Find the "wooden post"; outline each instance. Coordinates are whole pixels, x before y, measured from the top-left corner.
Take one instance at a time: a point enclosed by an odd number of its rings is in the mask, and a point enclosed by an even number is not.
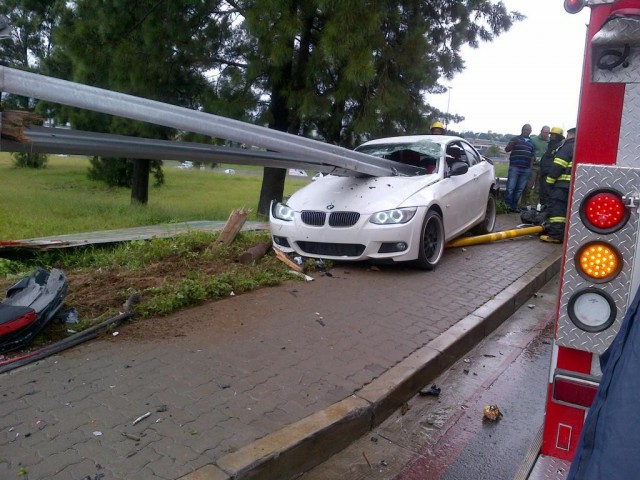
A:
[[[246,221],[248,212],[244,207],[239,209],[234,209],[231,213],[228,220],[218,238],[218,243],[227,245],[232,243]]]
[[[2,111],[1,124],[0,137],[19,142],[26,142],[30,140],[24,133],[23,128],[27,125],[33,123],[42,123],[42,117],[31,112],[8,110]]]
[[[268,252],[272,245],[272,241],[266,242],[261,242],[251,247],[244,252],[238,257],[238,261],[243,264],[247,265],[252,264],[263,257]]]

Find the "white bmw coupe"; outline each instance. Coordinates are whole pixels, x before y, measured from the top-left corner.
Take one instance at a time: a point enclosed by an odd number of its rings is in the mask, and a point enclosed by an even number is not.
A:
[[[490,160],[480,155],[472,145],[459,137],[435,135],[422,135],[386,138],[370,141],[358,147],[355,151],[419,167],[421,174],[413,176],[357,177],[325,176],[295,192],[286,202],[272,204],[270,211],[270,227],[274,245],[286,253],[294,252],[301,256],[344,261],[359,261],[366,260],[400,262],[412,261],[422,269],[433,270],[442,258],[446,242],[471,230],[478,234],[485,234],[493,231],[496,219],[495,189],[496,185],[494,167]]]

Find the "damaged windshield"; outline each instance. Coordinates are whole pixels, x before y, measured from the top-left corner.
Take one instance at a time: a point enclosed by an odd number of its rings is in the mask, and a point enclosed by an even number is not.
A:
[[[430,141],[426,140],[418,142],[379,144],[364,145],[357,148],[356,151],[383,158],[401,163],[425,168],[427,174],[437,172],[438,168],[438,161],[442,154],[443,145]]]

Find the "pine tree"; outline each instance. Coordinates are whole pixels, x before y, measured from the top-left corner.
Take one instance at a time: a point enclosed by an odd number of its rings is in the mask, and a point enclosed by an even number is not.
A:
[[[221,1],[159,0],[144,0],[133,2],[126,0],[78,0],[69,6],[56,33],[56,52],[47,66],[50,73],[82,83],[195,109],[200,108],[210,99],[207,71],[213,68],[228,39],[229,13],[220,10]],[[159,139],[175,139],[181,134],[169,128],[68,108],[58,110],[58,117],[78,129]],[[146,204],[148,200],[148,179],[150,170],[154,173],[157,182],[163,180],[160,161],[139,159],[93,159],[92,176],[101,175],[122,182],[123,171],[132,189],[132,203]]]
[[[445,1],[399,0],[340,1],[330,0],[239,0],[232,3],[244,17],[246,31],[254,46],[247,55],[249,78],[271,98],[261,113],[270,127],[296,134],[303,134],[350,148],[370,137],[425,132],[430,116],[441,114],[428,105],[428,94],[442,92],[441,78],[450,78],[464,66],[459,49],[466,43],[476,48],[481,41],[490,41],[522,17],[519,13],[507,11],[502,2],[494,3],[487,0],[449,0]],[[282,200],[285,172],[281,169],[266,169],[257,213],[266,217],[271,200]]]
[[[6,66],[23,70],[33,71],[38,69],[42,60],[48,56],[52,45],[51,36],[65,2],[61,0],[6,0],[0,4],[0,14],[5,15],[9,22],[12,32],[10,38],[0,41],[0,62]],[[14,165],[18,167],[33,168],[45,168],[47,163],[47,155],[43,154],[25,152],[13,153]],[[35,111],[37,100],[11,94],[3,94],[2,101],[2,109],[10,109],[26,111]]]

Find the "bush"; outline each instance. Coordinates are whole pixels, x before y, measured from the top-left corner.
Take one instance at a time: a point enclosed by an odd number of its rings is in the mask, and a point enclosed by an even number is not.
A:
[[[133,166],[130,160],[123,158],[112,158],[94,157],[90,159],[90,166],[88,172],[88,178],[92,180],[104,181],[108,186],[115,187],[132,187],[132,176]],[[154,185],[159,186],[164,184],[164,174],[161,167],[163,161],[159,160],[151,160],[150,165],[150,172],[153,176],[155,180]]]
[[[46,168],[46,166],[48,159],[47,155],[43,154],[29,153],[17,152],[12,154],[14,166],[21,168],[31,168],[35,169]]]

